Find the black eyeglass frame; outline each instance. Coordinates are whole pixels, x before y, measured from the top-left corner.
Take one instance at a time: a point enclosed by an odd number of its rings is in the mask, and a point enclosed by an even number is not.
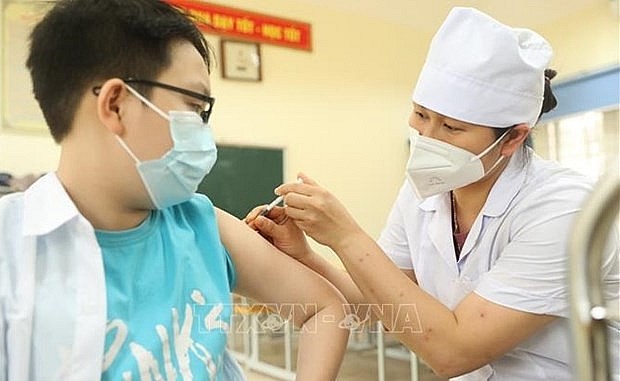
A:
[[[122,79],[125,83],[130,84],[132,83],[150,86],[157,87],[172,91],[194,98],[206,103],[205,109],[199,113],[203,123],[207,123],[209,119],[216,99],[210,96],[189,90],[168,84],[150,80],[145,80],[133,78]],[[97,86],[92,89],[94,94],[97,95],[102,87]]]

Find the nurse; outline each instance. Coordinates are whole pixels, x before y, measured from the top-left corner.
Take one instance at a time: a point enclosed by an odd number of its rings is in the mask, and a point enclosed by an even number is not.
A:
[[[303,184],[284,184],[275,190],[285,197],[286,207],[273,209],[266,217],[257,217],[260,207],[251,212],[246,221],[279,248],[326,278],[342,292],[362,320],[371,314],[442,377],[456,377],[460,380],[571,380],[567,254],[570,227],[593,186],[584,176],[537,157],[525,142],[541,114],[556,106],[548,84],[555,72],[545,71],[553,52],[546,40],[533,31],[505,26],[482,12],[469,8],[453,8],[434,37],[414,91],[411,118],[411,155],[407,165],[406,177],[377,243],[366,233],[332,194],[301,173]],[[618,237],[611,237],[604,254],[602,270],[608,299],[619,299]],[[341,259],[348,272],[341,272],[309,248],[303,233],[332,249]],[[609,327],[611,346],[615,351],[614,380],[618,380],[618,327]]]

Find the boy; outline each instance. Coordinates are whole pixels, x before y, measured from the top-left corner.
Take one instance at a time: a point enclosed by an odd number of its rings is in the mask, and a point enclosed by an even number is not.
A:
[[[216,161],[216,149],[208,121],[215,100],[210,95],[209,72],[211,60],[206,40],[182,12],[157,0],[67,0],[58,2],[33,30],[27,65],[32,76],[34,92],[55,141],[62,147],[58,170],[43,177],[26,192],[0,198],[0,380],[106,380],[195,379],[226,380],[242,379],[225,353],[226,331],[232,311],[230,292],[236,292],[255,300],[277,304],[280,313],[302,327],[297,372],[299,380],[334,380],[346,345],[347,332],[337,326],[344,316],[342,296],[317,275],[275,249],[235,218],[213,206],[206,197],[194,194],[197,186]]]

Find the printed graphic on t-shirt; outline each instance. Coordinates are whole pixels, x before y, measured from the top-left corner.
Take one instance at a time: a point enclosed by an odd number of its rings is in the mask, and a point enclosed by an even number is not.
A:
[[[222,303],[208,304],[201,291],[193,290],[189,296],[192,303],[186,303],[182,316],[175,306],[171,308],[170,324],[156,324],[152,327],[141,327],[138,321],[130,325],[119,318],[108,321],[106,332],[106,345],[103,364],[104,380],[106,376],[126,381],[140,381],[163,380],[167,381],[203,379],[215,380],[220,366],[229,324],[223,315],[225,308]],[[132,341],[129,337],[145,337],[144,332],[129,332],[133,330],[149,330],[156,333],[157,341],[146,342]]]

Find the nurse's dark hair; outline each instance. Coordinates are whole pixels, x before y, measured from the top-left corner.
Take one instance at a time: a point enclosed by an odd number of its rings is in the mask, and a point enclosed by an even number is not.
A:
[[[188,41],[195,47],[204,60],[209,70],[211,65],[211,51],[203,35],[185,13],[163,1],[155,0],[63,0],[56,3],[32,31],[30,38],[30,49],[26,64],[32,79],[34,95],[38,102],[54,140],[58,143],[68,134],[80,101],[85,93],[91,93],[92,87],[112,78],[135,78],[153,80],[171,64],[170,49],[172,43],[179,41]],[[140,88],[147,96],[149,88]]]
[[[557,105],[557,100],[555,96],[552,91],[551,85],[551,81],[557,74],[556,70],[550,69],[546,69],[544,72],[545,81],[542,106],[538,116],[538,121],[542,115],[554,109]],[[496,137],[497,139],[507,131],[513,128],[514,126],[500,129],[494,129]],[[527,151],[527,147],[532,147],[533,144],[531,135],[525,140],[524,150]]]

